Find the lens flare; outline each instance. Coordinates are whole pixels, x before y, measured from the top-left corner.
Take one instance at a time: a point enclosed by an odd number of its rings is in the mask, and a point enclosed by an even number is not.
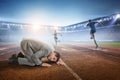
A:
[[[117,14],[116,17],[116,19],[120,18],[120,14]]]

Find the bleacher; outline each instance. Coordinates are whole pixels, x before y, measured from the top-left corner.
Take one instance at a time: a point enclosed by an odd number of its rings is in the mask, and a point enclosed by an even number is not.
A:
[[[120,35],[119,37],[120,31],[120,14],[111,14],[113,15],[101,17],[93,19],[91,20],[93,21],[97,21],[102,23],[104,25],[101,25],[97,24],[96,27],[97,31],[95,35],[96,35],[96,39],[100,41],[120,41]],[[61,28],[61,32],[64,36],[63,35],[64,41],[91,41],[90,38],[90,30],[89,32],[90,28],[88,27],[86,27],[86,25],[88,22],[89,21],[86,21],[82,22],[66,26],[65,26]]]
[[[105,26],[102,26],[98,24],[96,26],[97,31],[96,34],[96,39],[102,41],[120,41],[120,35],[119,37],[120,31],[120,14],[111,14],[113,15],[101,17],[93,19],[91,20],[96,21],[102,22],[101,23]],[[7,21],[0,21],[0,41],[12,41],[21,40],[21,38],[26,37],[25,35],[29,35],[29,33],[28,32],[31,25],[32,24],[24,23],[9,22]],[[59,31],[61,32],[63,36],[62,35],[61,41],[90,41],[89,36],[90,38],[89,31],[89,27],[86,27],[86,25],[88,22],[89,21],[84,21],[79,23],[78,23],[60,27]],[[48,28],[46,29],[51,29],[49,28],[53,26],[51,26],[45,25],[43,26]]]

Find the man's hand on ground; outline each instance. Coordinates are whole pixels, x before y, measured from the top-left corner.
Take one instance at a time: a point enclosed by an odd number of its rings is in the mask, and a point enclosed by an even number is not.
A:
[[[64,65],[64,63],[62,62],[57,62],[57,65]]]
[[[64,63],[60,58],[59,61],[58,60],[57,65],[64,65]]]
[[[45,67],[50,67],[53,66],[47,63],[42,63],[42,66]]]

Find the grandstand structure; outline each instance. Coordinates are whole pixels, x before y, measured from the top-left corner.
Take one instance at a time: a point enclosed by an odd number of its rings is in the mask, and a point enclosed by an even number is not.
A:
[[[96,26],[97,31],[96,34],[96,39],[100,41],[120,41],[120,35],[119,37],[120,31],[120,15],[118,12],[117,14],[113,14],[108,16],[100,17],[93,19],[90,20],[97,21],[101,22],[104,26],[102,26],[98,24]],[[20,23],[4,21],[0,21],[0,41],[18,41],[25,37],[29,35],[30,30],[29,30],[32,26],[32,24],[26,23]],[[86,21],[82,22],[70,25],[65,26],[61,26],[59,30],[63,36],[62,35],[61,41],[90,41],[89,31],[89,27],[86,27],[86,25],[88,22],[89,21]],[[44,28],[45,29],[49,30],[50,32],[50,34],[52,34],[53,28],[55,26],[43,25],[39,25],[43,27],[41,29],[41,27],[37,30],[40,30]],[[40,33],[36,34],[39,35],[39,34]]]
[[[93,21],[97,21],[103,24],[102,26],[99,24],[96,25],[97,32],[96,33],[96,39],[100,41],[120,41],[120,35],[119,37],[120,31],[120,13],[116,13],[118,14],[113,14],[108,16],[100,17],[94,19],[90,19]],[[89,27],[86,26],[88,22],[89,21],[85,21],[83,22],[82,22],[70,25],[65,26],[61,28],[61,32],[62,32],[64,36],[64,40],[67,41],[67,40],[74,41],[91,41],[90,38],[89,31]]]
[[[30,35],[35,36],[31,34],[34,32],[32,32],[33,28],[31,27],[36,27],[32,25],[34,24],[24,23],[20,23],[12,22],[4,21],[0,21],[0,42],[4,42],[2,41],[7,42],[17,42],[22,40],[20,39],[26,38],[27,36],[27,39]],[[39,28],[36,29],[39,31],[41,31],[41,29],[47,29],[51,30],[51,26],[45,25],[40,25]],[[40,34],[38,32],[38,34],[36,36]]]

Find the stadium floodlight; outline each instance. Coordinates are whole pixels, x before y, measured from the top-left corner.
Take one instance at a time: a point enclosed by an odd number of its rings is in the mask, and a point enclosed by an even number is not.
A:
[[[108,21],[111,19],[107,18],[105,19]]]
[[[107,18],[102,19],[105,21],[107,21]]]
[[[120,18],[120,14],[117,14],[116,17],[116,19],[119,19]]]
[[[110,21],[112,18],[113,17],[110,17]]]
[[[102,19],[98,19],[100,20],[97,20],[97,22],[102,22]]]
[[[74,29],[78,26],[76,25],[74,25],[73,28]]]
[[[39,20],[32,19],[34,20],[31,22],[32,26],[31,25],[32,30],[37,31],[40,27]]]

